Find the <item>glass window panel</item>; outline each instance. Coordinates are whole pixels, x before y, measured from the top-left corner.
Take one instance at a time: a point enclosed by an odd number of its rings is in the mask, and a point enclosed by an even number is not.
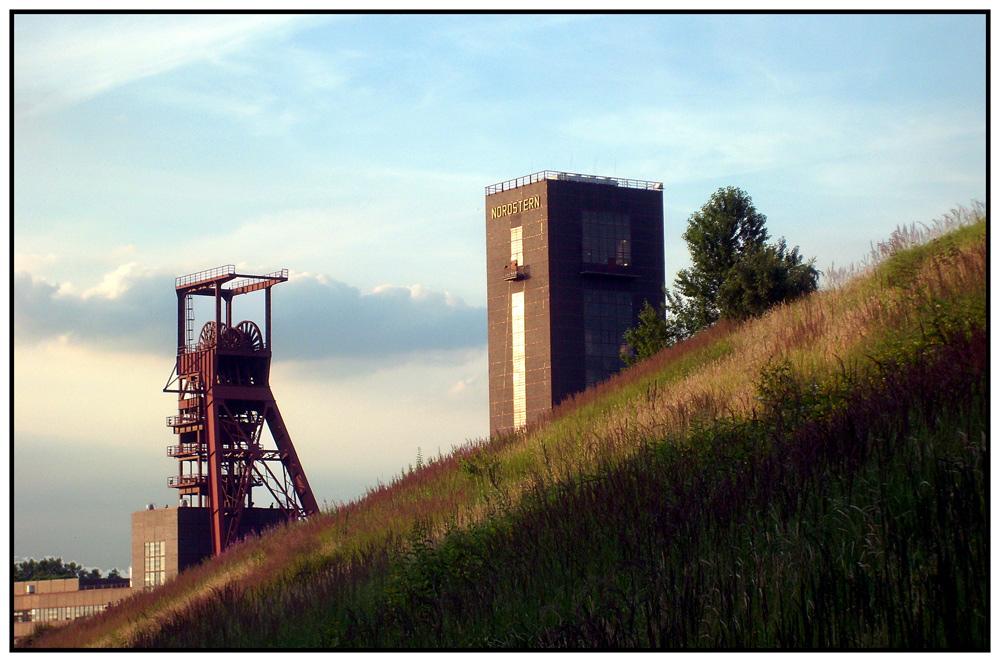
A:
[[[526,420],[525,351],[524,318],[524,292],[513,292],[511,296],[512,336],[513,407],[514,421],[514,427],[524,427]]]
[[[587,384],[591,385],[609,377],[623,367],[620,357],[623,345],[623,334],[632,324],[632,293],[599,289],[587,289],[584,294],[585,373]]]
[[[512,262],[516,261],[519,265],[523,264],[523,252],[522,227],[518,226],[510,229],[511,239],[511,260]]]
[[[611,212],[592,212],[584,210],[582,217],[583,224],[582,251],[583,262],[604,264],[610,261],[624,266],[631,259],[630,240],[630,217],[626,214]]]

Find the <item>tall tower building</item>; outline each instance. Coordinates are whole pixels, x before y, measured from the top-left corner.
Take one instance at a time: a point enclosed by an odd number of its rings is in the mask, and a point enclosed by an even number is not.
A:
[[[624,331],[637,324],[644,301],[661,301],[664,278],[662,183],[545,171],[486,187],[486,201],[490,426],[492,432],[522,428],[569,396],[611,376],[622,367],[620,356]]]

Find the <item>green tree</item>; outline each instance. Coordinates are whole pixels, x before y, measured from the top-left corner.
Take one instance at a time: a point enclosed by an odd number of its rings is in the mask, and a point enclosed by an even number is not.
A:
[[[97,568],[87,569],[75,562],[63,563],[62,558],[48,557],[38,560],[33,558],[13,564],[12,581],[36,581],[56,579],[102,579],[101,570]],[[109,572],[108,579],[121,578],[120,573],[117,568]]]
[[[771,307],[783,301],[790,300],[816,290],[818,273],[813,266],[813,261],[803,262],[797,247],[788,252],[783,238],[775,244],[752,250],[733,266],[718,292],[718,304],[723,318],[744,319],[762,314]]]
[[[655,307],[647,300],[639,316],[639,325],[624,332],[623,340],[629,349],[621,353],[621,358],[626,366],[630,366],[654,354],[667,344],[669,337],[669,332],[662,304]]]
[[[667,312],[681,318],[678,330],[688,335],[717,322],[722,313],[719,307],[718,295],[731,271],[747,254],[763,249],[768,238],[765,227],[766,217],[755,209],[749,196],[738,187],[719,188],[701,209],[690,216],[683,238],[687,244],[692,266],[679,271],[675,280],[676,293],[667,296]]]
[[[766,217],[756,210],[749,195],[738,187],[719,188],[702,208],[690,216],[683,238],[687,244],[692,266],[677,273],[673,290],[665,288],[662,321],[648,301],[640,316],[639,325],[625,333],[627,348],[623,358],[628,366],[696,333],[722,319],[744,319],[761,314],[773,305],[813,291],[817,288],[819,272],[813,267],[814,259],[804,262],[796,247],[788,251],[784,238],[773,244],[767,244]]]

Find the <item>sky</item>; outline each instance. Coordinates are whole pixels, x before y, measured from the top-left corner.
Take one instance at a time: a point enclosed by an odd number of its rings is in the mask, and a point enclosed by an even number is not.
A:
[[[720,187],[739,186],[751,196],[773,239],[784,237],[822,270],[859,262],[898,226],[929,221],[986,197],[986,19],[984,15],[574,14],[18,15],[13,20],[12,188],[13,558],[56,556],[106,570],[130,566],[130,513],[150,504],[177,506],[166,479],[178,469],[165,448],[176,441],[164,421],[176,412],[176,395],[163,392],[175,360],[175,277],[231,263],[243,274],[290,269],[289,281],[273,288],[272,390],[318,501],[329,506],[355,499],[417,461],[488,435],[484,187],[545,169],[663,182],[667,283],[689,262],[682,235],[688,218]],[[250,297],[236,316],[253,318],[261,302]]]

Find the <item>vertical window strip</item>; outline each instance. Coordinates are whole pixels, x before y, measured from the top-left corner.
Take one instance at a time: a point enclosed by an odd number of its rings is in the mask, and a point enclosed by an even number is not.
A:
[[[513,399],[514,427],[523,427],[526,422],[525,340],[524,321],[524,292],[513,292],[511,296],[512,328]]]
[[[510,229],[511,241],[511,261],[515,262],[519,265],[523,265],[523,252],[522,231],[522,227],[518,226]]]
[[[625,292],[587,289],[584,294],[585,376],[588,387],[602,381],[621,369],[622,365],[620,357],[624,332],[632,325],[631,293]]]
[[[159,541],[157,542],[145,542],[144,547],[144,586],[156,586],[165,583],[165,556],[166,550],[165,541]]]

